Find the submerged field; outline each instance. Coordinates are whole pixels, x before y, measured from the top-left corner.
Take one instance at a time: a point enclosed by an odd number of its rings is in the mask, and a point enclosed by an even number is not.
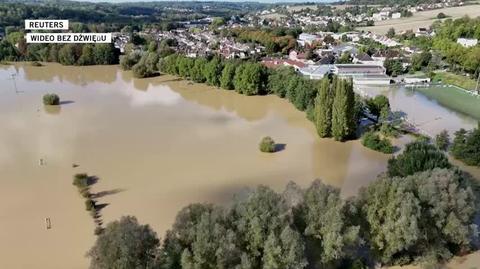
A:
[[[480,120],[480,96],[475,96],[464,91],[454,87],[440,86],[433,86],[431,87],[419,87],[415,89],[426,96],[436,101],[442,105],[470,116]]]
[[[357,141],[341,143],[328,139],[319,139],[312,123],[300,112],[285,100],[274,96],[245,96],[232,92],[183,81],[171,76],[137,80],[132,78],[130,72],[122,72],[115,66],[69,67],[52,64],[42,67],[21,64],[0,67],[0,80],[4,86],[0,92],[0,218],[1,227],[0,232],[0,268],[87,268],[88,261],[84,255],[94,242],[92,219],[85,209],[84,200],[72,184],[72,178],[75,173],[85,172],[99,177],[98,183],[93,186],[92,193],[100,193],[99,202],[105,205],[101,212],[106,223],[125,215],[135,215],[140,222],[150,224],[162,239],[178,211],[189,203],[204,202],[225,203],[242,190],[264,184],[281,191],[290,180],[307,187],[315,178],[321,178],[327,183],[341,188],[344,196],[353,195],[362,186],[375,179],[377,174],[385,169],[388,156],[366,149]],[[274,154],[262,153],[257,149],[260,138],[271,135],[277,143],[283,144],[283,150]],[[57,93],[63,102],[59,108],[48,108],[42,106],[42,95],[49,92]],[[52,229],[46,230],[45,218],[51,218]],[[15,81],[10,79],[15,73]]]
[[[275,96],[245,96],[168,76],[139,80],[113,66],[69,67],[52,64],[42,67],[33,67],[27,64],[18,64],[10,66],[0,66],[0,80],[3,86],[0,92],[0,209],[0,253],[0,268],[87,268],[88,264],[85,254],[94,243],[93,222],[85,208],[84,200],[72,184],[72,175],[83,172],[100,177],[92,189],[102,206],[101,214],[105,223],[126,215],[135,215],[141,223],[149,223],[162,239],[179,210],[190,203],[203,202],[225,204],[236,194],[241,195],[244,190],[264,184],[280,192],[290,180],[307,187],[315,177],[341,189],[343,196],[354,195],[359,189],[375,179],[378,173],[385,171],[389,156],[365,148],[357,141],[342,143],[327,139],[319,139],[312,123],[288,102]],[[273,154],[261,153],[258,149],[259,140],[266,135],[272,136],[276,142],[282,144],[282,150]],[[44,107],[41,100],[44,93],[58,93],[62,102],[58,108]],[[50,218],[52,229],[46,229],[45,218]],[[471,170],[476,176],[480,175],[480,171]]]

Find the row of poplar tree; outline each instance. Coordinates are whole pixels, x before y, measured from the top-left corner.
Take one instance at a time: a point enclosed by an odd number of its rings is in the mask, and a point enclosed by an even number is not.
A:
[[[228,90],[233,90],[246,95],[254,95],[275,94],[290,101],[297,109],[307,112],[308,118],[314,122],[321,137],[332,137],[340,141],[353,138],[356,132],[359,112],[351,79],[345,79],[332,75],[320,80],[312,80],[299,75],[292,67],[281,67],[274,69],[268,69],[259,62],[236,60],[226,60],[220,57],[202,57],[192,58],[177,54],[172,54],[162,58],[154,49],[144,52],[134,51],[120,58],[120,64],[124,70],[132,70],[135,76],[140,78],[158,75],[164,73],[175,75],[199,83],[205,83]]]

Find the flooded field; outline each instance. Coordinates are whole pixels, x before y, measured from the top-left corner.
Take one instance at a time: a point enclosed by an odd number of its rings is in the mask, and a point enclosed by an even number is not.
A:
[[[225,203],[236,193],[246,188],[264,184],[281,191],[290,179],[305,187],[316,177],[340,188],[345,196],[351,195],[385,169],[388,156],[364,148],[356,141],[341,143],[318,138],[313,125],[287,101],[274,96],[247,97],[231,92],[182,81],[170,76],[138,80],[132,78],[130,72],[122,72],[115,66],[65,67],[55,64],[42,67],[33,67],[27,64],[0,66],[0,186],[0,268],[86,268],[88,264],[85,254],[94,242],[92,219],[86,211],[83,199],[72,184],[72,176],[76,173],[85,172],[99,177],[98,183],[93,186],[93,192],[100,194],[98,200],[106,206],[102,210],[103,220],[108,222],[128,214],[135,215],[141,223],[149,223],[162,237],[173,221],[178,210],[192,202],[208,202]],[[267,134],[285,146],[283,150],[274,154],[259,153],[258,146],[260,139]],[[57,109],[45,108],[41,102],[42,95],[49,92],[57,93],[63,102]],[[50,217],[52,229],[46,230],[45,219]]]
[[[446,107],[433,99],[428,98],[427,96],[411,88],[406,88],[393,86],[389,87],[371,87],[363,86],[355,90],[361,93],[370,96],[374,96],[378,94],[382,94],[388,97],[393,111],[402,111],[409,121],[419,129],[433,137],[444,129],[448,130],[451,134],[461,128],[469,130],[476,127],[478,120],[465,114]],[[472,96],[470,98],[476,98]]]

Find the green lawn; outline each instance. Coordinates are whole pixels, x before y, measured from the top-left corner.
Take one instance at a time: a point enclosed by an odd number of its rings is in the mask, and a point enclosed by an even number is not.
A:
[[[447,72],[439,72],[435,74],[434,81],[440,81],[445,84],[448,84],[455,85],[468,90],[475,90],[476,85],[476,81],[473,79],[469,78],[465,76],[455,74]]]
[[[471,116],[475,118],[480,120],[480,97],[472,95],[464,91],[453,87],[432,86],[425,88],[418,87],[415,89],[429,98],[436,100],[440,104],[451,109]]]

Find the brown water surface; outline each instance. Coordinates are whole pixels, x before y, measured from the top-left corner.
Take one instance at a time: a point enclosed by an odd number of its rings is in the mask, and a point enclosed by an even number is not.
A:
[[[35,68],[27,64],[0,67],[0,268],[85,268],[89,265],[85,254],[94,242],[92,219],[85,210],[83,200],[72,185],[72,174],[86,172],[101,178],[92,191],[102,193],[99,201],[107,205],[101,212],[106,223],[125,215],[135,215],[141,223],[148,223],[162,236],[171,225],[177,212],[183,207],[194,202],[226,203],[237,191],[262,184],[281,191],[290,179],[305,187],[316,177],[342,189],[343,195],[350,196],[385,170],[388,156],[364,148],[356,141],[341,143],[326,139],[319,139],[312,124],[287,101],[274,96],[260,96],[248,97],[167,76],[140,80],[132,78],[130,73],[121,71],[115,66],[66,67],[55,64]],[[259,153],[258,143],[264,135],[271,135],[277,142],[285,145],[283,150],[274,154]],[[44,107],[41,102],[42,95],[48,92],[58,93],[62,101],[61,107]],[[46,230],[44,218],[51,218],[52,229]]]

